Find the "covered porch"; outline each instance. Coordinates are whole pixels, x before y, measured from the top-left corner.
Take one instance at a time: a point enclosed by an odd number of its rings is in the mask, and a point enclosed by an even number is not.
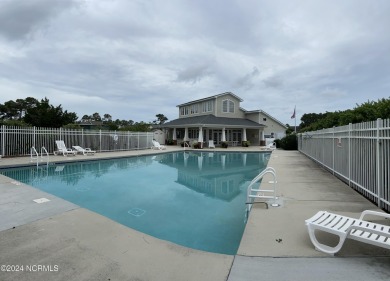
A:
[[[198,143],[201,148],[209,146],[211,140],[215,146],[219,146],[224,142],[228,144],[228,146],[241,146],[243,142],[249,141],[251,145],[260,145],[264,139],[264,125],[255,122],[247,119],[217,117],[203,116],[203,118],[194,117],[177,119],[167,123],[164,126],[166,130],[166,138],[173,141],[174,144],[180,144],[184,142],[191,144]]]

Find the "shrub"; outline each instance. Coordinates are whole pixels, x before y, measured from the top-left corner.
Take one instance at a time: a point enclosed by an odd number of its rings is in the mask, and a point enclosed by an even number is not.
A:
[[[285,150],[297,150],[298,146],[297,136],[294,134],[290,134],[280,140],[280,147]]]
[[[228,148],[228,143],[226,142],[221,142],[221,147],[224,148]]]
[[[167,139],[166,142],[167,145],[174,145],[174,141],[171,139]]]
[[[200,144],[195,142],[194,142],[192,146],[193,146],[194,149],[200,149]]]
[[[243,141],[242,143],[242,147],[249,147],[250,145],[250,141]]]

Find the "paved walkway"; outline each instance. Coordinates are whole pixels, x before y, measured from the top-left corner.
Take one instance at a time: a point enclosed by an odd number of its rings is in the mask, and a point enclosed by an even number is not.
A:
[[[266,205],[261,203],[254,204],[237,255],[233,256],[209,253],[190,249],[154,238],[121,225],[102,216],[28,186],[22,185],[7,177],[0,176],[0,265],[15,265],[7,268],[13,272],[0,271],[0,280],[213,280],[217,281],[260,280],[390,280],[390,251],[348,240],[339,254],[333,257],[316,251],[310,241],[303,221],[310,217],[319,210],[327,210],[356,217],[365,209],[377,209],[374,205],[355,192],[343,183],[298,152],[292,152],[277,150],[272,153],[269,165],[276,169],[278,177],[278,190],[280,207],[266,209]],[[156,152],[149,150],[116,153],[100,153],[95,156],[55,157],[50,158],[53,162],[96,159],[100,158],[136,155]],[[29,158],[2,159],[0,166],[29,165]],[[51,199],[49,203],[37,204],[31,200],[44,197]],[[235,148],[241,151],[260,150],[252,146],[251,148]],[[267,177],[261,185],[269,185]],[[168,150],[176,149],[169,146]],[[328,235],[322,238],[328,240]]]

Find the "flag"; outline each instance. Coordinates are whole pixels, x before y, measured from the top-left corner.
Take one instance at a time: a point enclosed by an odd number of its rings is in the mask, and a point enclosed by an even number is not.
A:
[[[294,111],[291,117],[291,119],[294,119],[296,114],[296,109],[294,106]]]

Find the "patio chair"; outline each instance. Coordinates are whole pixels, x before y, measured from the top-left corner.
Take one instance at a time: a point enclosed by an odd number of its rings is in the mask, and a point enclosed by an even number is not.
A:
[[[215,148],[214,141],[213,140],[209,140],[209,142],[208,147],[211,148]]]
[[[78,151],[71,150],[73,149],[68,149],[65,144],[64,141],[60,140],[57,140],[56,143],[58,151],[54,151],[54,155],[63,154],[63,156],[68,156],[69,154],[75,156],[77,152]]]
[[[78,153],[82,153],[84,155],[93,155],[97,152],[93,150],[92,150],[89,148],[83,148],[80,146],[72,146],[74,150],[75,149],[77,152]]]
[[[163,150],[167,148],[163,145],[160,145],[160,143],[154,140],[152,141],[153,145],[151,148],[152,149],[154,149]]]
[[[311,241],[317,250],[333,255],[341,249],[344,243],[346,238],[353,239],[365,243],[385,248],[390,249],[390,226],[382,224],[370,222],[363,219],[367,215],[372,215],[390,219],[390,214],[368,210],[367,210],[362,212],[359,219],[352,218],[331,213],[324,211],[320,211],[311,218],[305,221]],[[317,230],[330,233],[339,236],[339,243],[334,247],[322,244],[317,240],[315,232]]]
[[[274,142],[272,142],[270,143],[261,149],[264,149],[268,151],[272,151],[276,149],[276,143]]]

